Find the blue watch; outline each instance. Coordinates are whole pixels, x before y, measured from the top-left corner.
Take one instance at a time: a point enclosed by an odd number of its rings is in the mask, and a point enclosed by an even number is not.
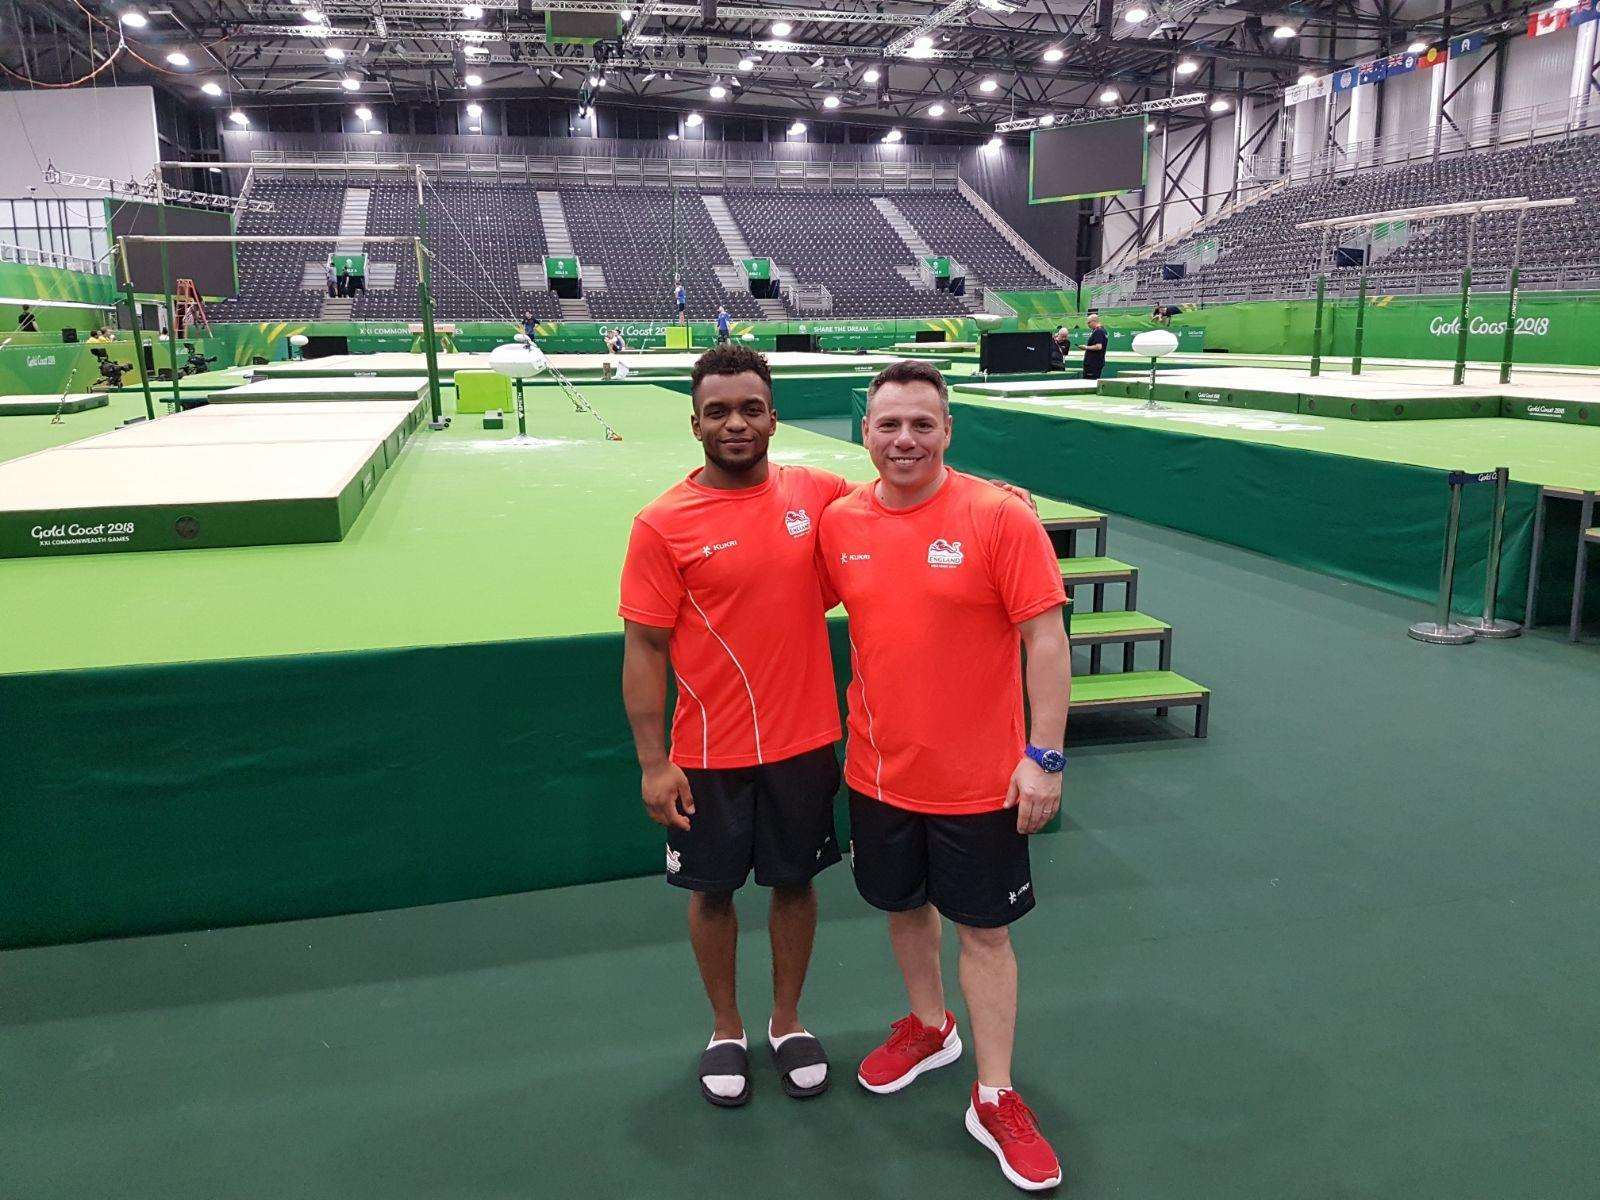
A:
[[[1064,754],[1060,751],[1049,749],[1044,749],[1028,744],[1025,750],[1026,757],[1033,761],[1046,773],[1060,773],[1064,770],[1065,762]]]

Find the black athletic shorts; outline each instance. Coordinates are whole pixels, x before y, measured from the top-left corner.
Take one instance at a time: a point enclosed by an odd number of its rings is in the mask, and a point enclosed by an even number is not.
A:
[[[696,891],[715,892],[735,890],[743,885],[753,866],[756,884],[766,887],[802,884],[841,859],[833,820],[834,802],[842,776],[833,745],[828,745],[773,763],[730,769],[684,769],[696,807],[688,831],[669,829],[666,872],[669,883]]]
[[[890,912],[909,911],[929,902],[947,919],[978,929],[1006,926],[1034,908],[1028,837],[1018,832],[1016,809],[966,815],[934,816],[898,808],[850,789],[851,859],[858,891],[871,906]]]

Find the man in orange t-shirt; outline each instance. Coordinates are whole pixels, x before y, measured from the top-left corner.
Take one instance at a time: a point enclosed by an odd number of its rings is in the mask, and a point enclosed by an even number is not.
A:
[[[995,1154],[1007,1179],[1027,1191],[1056,1186],[1063,1175],[1057,1158],[1010,1080],[1018,975],[1007,926],[1034,906],[1027,837],[1042,828],[1059,809],[1071,658],[1062,616],[1065,595],[1060,570],[1043,528],[1024,502],[943,464],[952,429],[944,380],[929,363],[905,361],[885,369],[870,385],[862,437],[881,478],[835,501],[822,516],[818,564],[849,613],[852,657],[845,777],[850,789],[852,859],[858,890],[869,903],[888,912],[891,942],[906,983],[912,1010],[859,1066],[858,1081],[875,1093],[897,1092],[926,1071],[956,1061],[963,1049],[954,1018],[946,1008],[940,969],[941,913],[958,927],[960,968],[979,1071],[965,1120],[970,1134]],[[1024,734],[1022,649],[1026,648],[1031,737]]]
[[[828,1087],[827,1058],[796,1011],[816,932],[817,906],[811,878],[840,859],[832,817],[840,775],[834,747],[841,733],[821,584],[815,570],[815,532],[823,509],[852,486],[838,476],[806,467],[770,465],[766,450],[777,423],[766,360],[746,347],[722,345],[702,355],[693,369],[691,428],[704,447],[705,464],[643,509],[635,520],[622,574],[620,613],[625,620],[624,698],[643,774],[641,791],[649,816],[667,828],[666,879],[690,892],[690,936],[713,1013],[714,1033],[700,1061],[701,1094],[715,1106],[736,1107],[750,1098],[748,1045],[736,998],[735,973],[738,924],[732,896],[753,869],[757,884],[772,888],[770,922],[775,997],[767,1035],[788,1096],[812,1097]],[[668,671],[678,682],[669,756],[662,734]]]

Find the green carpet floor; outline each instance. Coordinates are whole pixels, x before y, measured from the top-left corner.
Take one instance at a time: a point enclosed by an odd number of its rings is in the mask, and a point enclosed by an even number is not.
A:
[[[1425,647],[1404,637],[1416,605],[1201,540],[1113,519],[1111,551],[1142,566],[1141,607],[1178,625],[1175,666],[1216,689],[1210,739],[1150,740],[1145,717],[1081,720],[1067,780],[1065,830],[1034,844],[1039,908],[1017,928],[1024,994],[1017,1079],[1068,1159],[1068,1195],[1080,1200],[1565,1200],[1593,1195],[1600,1172],[1600,969],[1593,714],[1600,709],[1600,651],[1545,634],[1461,648]],[[734,1113],[699,1100],[691,1067],[709,1029],[683,930],[683,898],[656,878],[319,921],[0,954],[0,1194],[38,1200],[306,1197],[453,1200],[524,1197],[1004,1197],[1016,1194],[961,1128],[970,1058],[890,1098],[865,1094],[850,1067],[904,1008],[880,917],[863,908],[842,866],[822,880],[823,922],[804,1014],[835,1057],[835,1090],[805,1105],[788,1101],[759,1057],[753,1104]],[[769,999],[759,897],[745,897],[745,1019],[759,1028]]]

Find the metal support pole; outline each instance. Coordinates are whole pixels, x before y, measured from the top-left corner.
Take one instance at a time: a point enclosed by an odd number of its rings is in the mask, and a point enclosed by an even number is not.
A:
[[[1523,628],[1516,623],[1506,620],[1497,620],[1495,615],[1509,480],[1509,468],[1501,467],[1494,472],[1495,492],[1488,550],[1485,562],[1485,587],[1483,615],[1479,620],[1465,622],[1466,627],[1478,636],[1493,638],[1509,638],[1519,636]]]
[[[1504,384],[1510,381],[1514,341],[1518,317],[1520,258],[1526,210],[1519,210],[1517,219],[1512,262],[1509,280],[1507,317],[1499,382]]]
[[[518,439],[524,439],[527,435],[526,426],[523,377],[515,377],[516,405],[516,410],[518,429]]]
[[[1464,383],[1469,329],[1469,308],[1471,297],[1471,282],[1478,214],[1474,213],[1468,219],[1466,257],[1463,269],[1458,336],[1452,383],[1457,387]]]
[[[167,240],[159,241],[165,308],[167,313],[169,362],[172,393],[170,403],[174,412],[181,408],[180,399],[176,316]],[[158,235],[164,240],[167,235],[167,225],[165,213],[165,202],[158,182],[156,211],[158,224]]]
[[[1415,623],[1408,628],[1408,635],[1416,640],[1436,644],[1466,644],[1476,639],[1474,633],[1464,625],[1452,624],[1450,620],[1453,596],[1453,580],[1456,562],[1463,489],[1468,476],[1463,472],[1456,471],[1449,474],[1450,496],[1442,561],[1439,597],[1435,620]]]
[[[1362,369],[1364,330],[1364,321],[1368,281],[1367,266],[1364,258],[1359,276],[1352,367],[1352,375],[1360,376]]]
[[[1325,228],[1319,255],[1313,338],[1313,351],[1309,375],[1316,377],[1320,375],[1321,368],[1323,323],[1325,302],[1327,249],[1331,231]]]
[[[139,310],[132,283],[127,258],[126,243],[118,237],[117,248],[123,271],[124,293],[129,306],[136,357],[136,364],[140,377],[147,419],[153,420],[155,416],[152,392],[144,355],[144,343],[141,335]]]

